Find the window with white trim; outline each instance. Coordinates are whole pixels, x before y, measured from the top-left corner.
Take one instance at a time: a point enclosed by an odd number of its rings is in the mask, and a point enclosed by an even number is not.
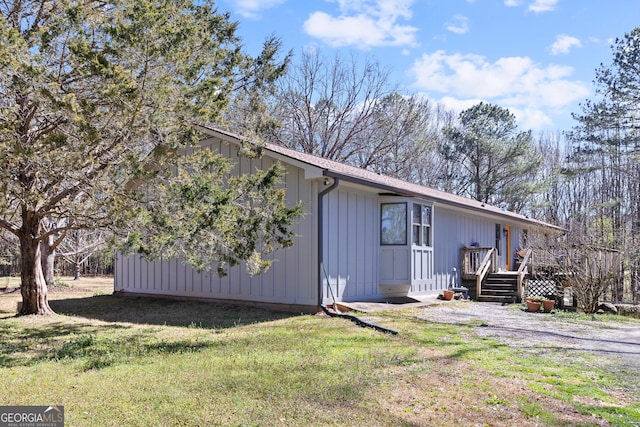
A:
[[[414,203],[413,205],[412,226],[412,244],[420,246],[431,246],[431,227],[432,217],[431,206]]]

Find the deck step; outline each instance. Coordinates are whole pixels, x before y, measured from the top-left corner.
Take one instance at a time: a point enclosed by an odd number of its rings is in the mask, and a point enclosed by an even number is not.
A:
[[[507,304],[511,304],[516,302],[516,295],[506,296],[483,295],[482,295],[477,298],[478,303],[479,302],[487,302]]]
[[[482,291],[482,295],[491,296],[510,296],[515,295],[515,290],[509,289],[491,289],[483,288]]]
[[[517,275],[494,273],[487,276],[487,281],[482,286],[482,294],[478,296],[477,300],[484,302],[509,303],[517,302]]]

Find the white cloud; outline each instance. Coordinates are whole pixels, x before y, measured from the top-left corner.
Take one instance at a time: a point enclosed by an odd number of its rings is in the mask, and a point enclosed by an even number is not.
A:
[[[553,119],[544,111],[540,109],[530,108],[520,108],[494,102],[494,104],[507,108],[515,117],[520,130],[543,130],[548,129],[554,125]],[[457,114],[482,102],[488,102],[484,99],[466,99],[462,100],[446,96],[436,100],[440,104],[453,111]]]
[[[528,10],[537,13],[551,11],[555,10],[557,4],[559,0],[536,0],[528,6]]]
[[[467,17],[460,15],[455,15],[452,20],[446,23],[445,27],[450,31],[457,34],[466,34],[469,30],[469,21]]]
[[[516,122],[521,130],[540,130],[547,129],[553,126],[553,119],[545,112],[539,109],[533,109],[527,108],[523,109],[515,108],[509,108],[510,112],[513,113],[516,118]]]
[[[259,17],[262,10],[268,9],[277,6],[286,2],[286,0],[235,0],[231,2],[235,4],[235,9],[237,13],[244,17],[254,19]]]
[[[408,19],[412,17],[411,7],[415,0],[324,0],[330,3],[337,2],[340,10],[342,14],[354,13],[358,14],[362,13],[363,14],[375,16],[382,15],[389,15],[395,17],[393,18],[400,16]]]
[[[535,0],[528,4],[528,10],[536,13],[554,11],[559,0]],[[526,1],[522,0],[504,0],[504,5],[508,7],[517,7],[522,5]]]
[[[410,7],[414,0],[338,0],[340,12],[339,16],[333,16],[325,12],[317,11],[310,14],[303,27],[308,35],[318,38],[333,47],[353,45],[363,49],[379,46],[417,46],[416,36],[417,28],[412,26],[398,24],[397,21],[402,18],[410,19],[412,15]]]
[[[573,47],[582,47],[581,41],[577,38],[565,34],[561,34],[556,37],[556,40],[551,47],[551,51],[553,55],[566,54],[570,52]]]
[[[483,101],[482,99],[465,99],[463,100],[452,97],[446,96],[436,100],[442,105],[458,114],[464,110],[470,108],[475,105]]]
[[[549,125],[552,113],[568,108],[573,102],[586,98],[589,94],[588,86],[580,82],[569,80],[573,72],[573,67],[554,65],[542,66],[528,57],[505,57],[490,63],[485,57],[477,55],[448,54],[442,50],[429,54],[424,54],[419,60],[415,61],[411,71],[415,79],[415,87],[432,94],[440,93],[446,96],[446,105],[466,105],[470,102],[475,105],[480,99],[508,108],[516,115],[520,124],[527,123],[529,128]]]

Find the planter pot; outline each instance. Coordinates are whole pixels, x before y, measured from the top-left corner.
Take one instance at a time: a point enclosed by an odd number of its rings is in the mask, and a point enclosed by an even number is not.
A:
[[[539,311],[541,306],[541,302],[538,301],[528,300],[526,302],[527,307],[527,311],[532,312],[537,312]]]
[[[454,295],[454,291],[448,289],[443,291],[443,295],[445,300],[450,300],[452,299]]]
[[[555,306],[555,300],[544,300],[543,302],[542,300],[543,308],[544,312],[551,312]]]

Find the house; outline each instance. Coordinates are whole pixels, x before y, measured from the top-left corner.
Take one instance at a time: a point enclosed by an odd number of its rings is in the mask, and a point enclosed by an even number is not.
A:
[[[284,181],[287,200],[292,205],[302,201],[305,213],[295,225],[296,238],[293,246],[272,254],[276,262],[264,274],[250,277],[241,265],[231,268],[227,277],[219,277],[213,272],[198,272],[175,258],[148,262],[136,255],[116,257],[115,290],[124,294],[136,294],[190,297],[268,305],[281,309],[316,312],[321,304],[355,301],[371,301],[400,296],[423,296],[441,293],[446,288],[459,283],[458,272],[462,263],[462,247],[493,248],[494,270],[510,270],[514,268],[513,251],[524,245],[528,230],[552,226],[497,207],[278,146],[266,144],[261,159],[248,159],[237,155],[241,137],[222,130],[201,127],[206,137],[201,144],[235,160],[237,173],[249,173],[257,168],[266,168],[280,161],[288,170]]]

